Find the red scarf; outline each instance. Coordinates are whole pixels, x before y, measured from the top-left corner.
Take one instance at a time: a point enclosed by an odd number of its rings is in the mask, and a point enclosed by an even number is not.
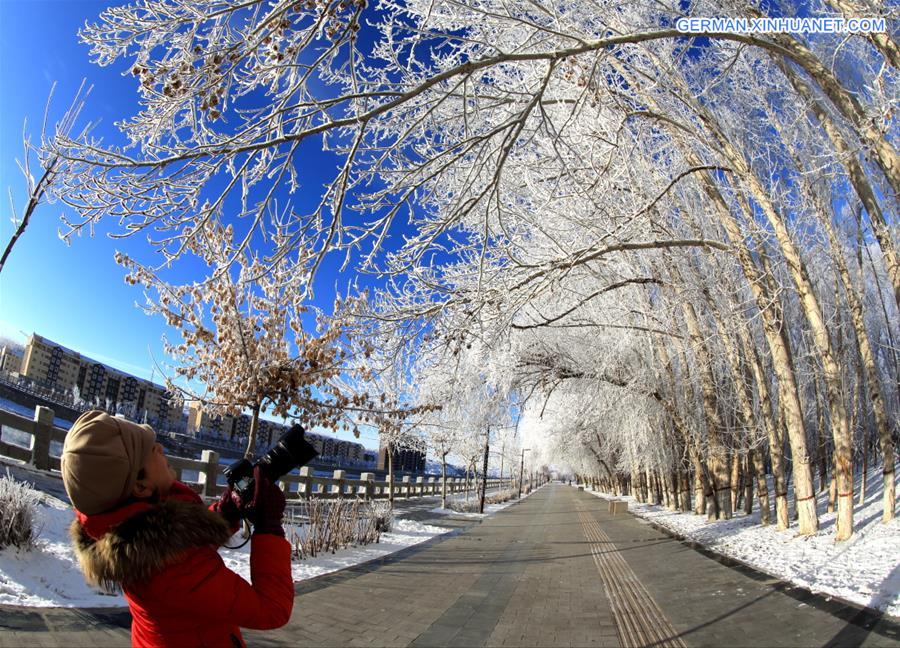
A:
[[[172,485],[168,494],[160,498],[158,502],[151,502],[147,500],[132,501],[108,512],[92,515],[86,515],[75,509],[76,517],[80,525],[91,538],[97,541],[119,524],[137,514],[148,510],[164,501],[173,500],[203,505],[202,499],[189,486],[175,480]]]

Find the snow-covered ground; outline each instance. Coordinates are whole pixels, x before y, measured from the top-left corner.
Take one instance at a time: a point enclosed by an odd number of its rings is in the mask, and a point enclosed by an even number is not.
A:
[[[458,518],[469,519],[482,519],[508,507],[515,503],[518,499],[512,499],[502,503],[492,504],[486,504],[484,513],[458,511],[448,508],[437,507],[429,510],[433,513],[444,515],[451,515]],[[466,498],[458,496],[450,499],[464,500]],[[522,495],[522,498],[528,497],[530,493]],[[534,492],[543,486],[534,489]]]
[[[818,496],[820,531],[810,536],[798,535],[796,525],[783,532],[778,532],[774,526],[760,527],[758,510],[746,517],[741,510],[732,520],[707,522],[704,516],[673,512],[661,506],[637,503],[633,497],[621,497],[629,502],[629,511],[636,515],[716,552],[738,560],[768,574],[818,593],[832,596],[880,610],[893,617],[900,617],[900,517],[886,524],[881,522],[883,493],[880,468],[870,471],[865,501],[854,508],[855,532],[850,540],[838,543],[834,542],[835,528],[835,513],[826,513],[827,493]],[[609,495],[593,493],[604,498]]]
[[[319,576],[388,555],[410,546],[418,544],[451,530],[449,528],[424,524],[416,521],[395,517],[390,533],[384,533],[378,543],[344,549],[332,554],[328,554],[293,562],[293,577],[295,582]],[[220,549],[220,553],[228,567],[249,581],[250,577],[249,565],[250,543],[238,550]]]
[[[28,552],[20,552],[13,548],[0,549],[0,604],[46,607],[102,607],[127,605],[122,595],[108,595],[85,584],[68,537],[68,528],[73,518],[72,510],[67,504],[50,495],[42,494],[38,515],[40,533],[34,549]],[[365,546],[348,548],[335,553],[293,562],[293,577],[296,582],[338,570],[389,554],[419,543],[451,530],[445,527],[433,526],[397,517],[390,533],[383,534],[379,543]],[[227,566],[249,580],[249,545],[237,550],[220,549]]]

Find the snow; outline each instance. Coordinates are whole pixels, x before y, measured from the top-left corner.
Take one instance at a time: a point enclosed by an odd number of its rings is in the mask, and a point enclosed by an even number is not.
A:
[[[5,398],[0,397],[0,409],[26,417],[30,420],[34,419],[35,409],[15,402]],[[73,424],[73,422],[55,416],[53,424],[57,427],[67,431]]]
[[[515,503],[518,499],[512,499],[502,503],[492,504],[485,504],[485,513],[467,512],[457,511],[453,509],[438,507],[429,510],[429,512],[437,514],[450,516],[461,519],[482,519],[490,516],[501,510],[505,509]],[[523,493],[521,499],[527,498],[531,493]],[[532,493],[543,487],[543,486],[533,489]]]
[[[856,508],[857,531],[848,542],[834,543],[834,513],[820,514],[820,531],[812,536],[798,536],[795,526],[784,532],[758,525],[758,511],[747,517],[741,512],[731,520],[708,523],[703,516],[672,512],[660,506],[640,504],[631,497],[620,498],[629,501],[629,510],[639,517],[666,528],[683,537],[771,575],[817,592],[881,610],[887,615],[900,617],[900,517],[887,524],[881,524],[881,503],[880,470],[873,470],[865,502]],[[108,595],[85,584],[68,538],[68,527],[73,518],[71,508],[60,500],[43,492],[38,513],[39,536],[33,551],[25,552],[10,548],[0,550],[0,604],[42,607],[106,607],[126,605],[121,595]],[[383,534],[380,543],[350,548],[293,563],[293,580],[301,581],[372,560],[428,540],[451,529],[397,517],[390,533]],[[237,550],[219,550],[229,568],[249,579],[249,545]],[[511,501],[486,507],[485,515],[434,508],[431,512],[456,518],[481,519],[516,503]],[[824,493],[819,499],[819,511],[825,511]]]
[[[46,493],[42,493],[38,513],[38,538],[34,548],[28,552],[7,548],[0,551],[0,604],[36,607],[118,607],[127,605],[124,597],[105,593],[85,583],[68,536],[68,528],[73,518],[72,510],[68,504]],[[303,581],[388,555],[448,532],[451,528],[426,524],[396,516],[390,533],[382,534],[380,542],[364,546],[346,548],[335,553],[302,560],[294,560],[292,568],[294,581]],[[250,580],[249,561],[251,543],[239,549],[220,549],[220,554],[228,567],[246,579]],[[457,518],[482,519],[513,504],[515,499],[505,503],[486,506],[486,514],[465,514],[437,509],[433,511]],[[239,535],[232,540],[231,545],[241,544],[242,540]]]
[[[774,526],[760,527],[758,510],[747,516],[741,511],[733,519],[707,522],[705,516],[670,511],[662,506],[638,503],[632,496],[616,497],[628,501],[630,512],[708,549],[737,560],[772,576],[795,584],[811,591],[880,610],[889,616],[900,617],[900,517],[886,524],[881,522],[882,503],[881,468],[870,470],[866,501],[854,508],[855,533],[847,542],[835,542],[835,513],[826,513],[827,492],[818,496],[820,531],[810,536],[798,535],[796,525],[780,533]],[[601,497],[612,497],[608,494],[592,493]],[[859,492],[860,483],[858,479],[854,491]]]
[[[69,505],[46,493],[42,493],[38,514],[39,533],[35,548],[29,552],[8,548],[0,550],[0,604],[40,607],[112,607],[125,606],[126,602],[121,595],[109,595],[87,585],[81,573],[68,536],[68,528],[74,516]],[[294,562],[292,570],[295,582],[305,580],[387,555],[450,531],[449,528],[429,525],[399,517],[395,519],[390,533],[383,534],[379,543],[358,547],[347,548],[334,553]],[[237,550],[221,549],[220,553],[228,567],[249,580],[249,555],[251,544]],[[236,536],[234,544],[239,544],[240,539]]]
[[[85,607],[120,606],[125,604],[123,597],[106,595],[86,585],[71,546],[68,534],[68,527],[73,518],[72,510],[67,504],[47,494],[42,494],[37,516],[39,533],[35,548],[30,551],[19,551],[12,547],[0,550],[0,604],[31,606]]]
[[[451,530],[445,527],[435,526],[401,518],[395,518],[391,532],[383,534],[379,543],[339,550],[333,554],[327,554],[300,561],[295,560],[292,565],[293,581],[301,581],[326,574],[391,554],[411,546],[421,543]],[[220,553],[228,567],[249,581],[250,580],[249,559],[251,544],[247,544],[239,550],[220,549]],[[241,540],[239,535],[234,540]]]

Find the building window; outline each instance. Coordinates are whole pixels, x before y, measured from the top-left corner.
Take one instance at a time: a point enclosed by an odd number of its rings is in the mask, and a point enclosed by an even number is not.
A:
[[[165,392],[162,396],[159,401],[157,414],[160,421],[165,421],[168,419],[169,401],[171,395],[169,392]]]
[[[107,400],[111,403],[112,407],[115,408],[118,400],[118,395],[120,384],[119,380],[112,377],[110,377],[107,383],[106,396]]]
[[[47,364],[48,369],[47,374],[47,378],[50,383],[54,382],[57,380],[63,355],[63,350],[59,347],[55,347],[51,353],[49,361]]]
[[[136,399],[138,388],[137,381],[132,377],[128,377],[124,380],[122,392],[122,400],[125,402],[132,402]]]
[[[91,368],[87,381],[87,385],[85,391],[85,398],[96,398],[100,393],[106,378],[106,370],[104,366],[96,362]]]

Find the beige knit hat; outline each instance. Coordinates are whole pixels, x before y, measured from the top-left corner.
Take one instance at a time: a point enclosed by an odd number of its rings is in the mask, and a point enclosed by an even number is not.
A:
[[[85,515],[98,514],[111,509],[130,495],[136,482],[138,473],[152,452],[157,437],[151,427],[130,422],[98,410],[91,410],[81,415],[66,434],[61,461],[61,471],[66,491],[75,508]]]

